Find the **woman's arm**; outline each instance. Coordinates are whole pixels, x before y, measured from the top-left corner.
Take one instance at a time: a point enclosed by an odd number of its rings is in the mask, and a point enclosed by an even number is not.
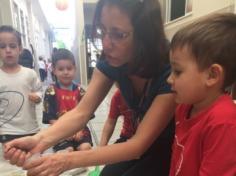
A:
[[[4,155],[5,159],[9,160],[11,164],[14,164],[18,166],[22,166],[25,162],[27,158],[37,153],[41,153],[51,146],[56,144],[60,140],[65,138],[71,136],[84,127],[97,107],[101,102],[104,98],[110,89],[113,83],[114,82],[107,77],[101,72],[97,69],[95,69],[93,74],[92,79],[89,85],[86,93],[80,102],[77,107],[66,113],[62,116],[60,118],[55,124],[33,136],[29,136],[13,140],[4,145]]]
[[[53,173],[59,174],[67,170],[79,167],[97,165],[109,164],[139,158],[151,145],[154,141],[160,134],[167,125],[173,116],[173,114],[175,107],[174,98],[172,94],[164,94],[156,97],[154,101],[145,116],[143,120],[139,125],[135,135],[129,140],[125,142],[101,147],[85,151],[80,151],[65,153],[58,153],[53,155],[49,155],[40,158],[29,163],[24,166],[24,169],[28,170],[28,175],[37,175],[42,172],[47,173]],[[47,167],[50,165],[52,167]]]
[[[59,119],[54,125],[44,131],[41,132],[35,136],[41,140],[44,146],[41,146],[41,148],[45,149],[51,146],[57,142],[58,141],[67,137],[71,136],[83,128],[93,114],[96,109],[101,102],[104,98],[110,89],[113,83],[113,81],[108,78],[101,72],[97,69],[95,69],[93,74],[92,79],[85,94],[77,106],[77,107],[66,113],[62,116]]]
[[[151,106],[145,116],[143,120],[139,125],[135,135],[131,139],[126,142],[106,146],[87,151],[83,151],[68,153],[70,159],[67,163],[67,168],[70,169],[83,166],[99,165],[104,164],[109,164],[121,161],[129,160],[133,159],[138,158],[149,148],[156,138],[157,138],[173,117],[175,106],[174,99],[172,94],[164,94],[156,97],[153,102]]]

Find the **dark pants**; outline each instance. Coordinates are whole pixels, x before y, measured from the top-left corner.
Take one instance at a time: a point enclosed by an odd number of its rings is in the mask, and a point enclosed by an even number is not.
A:
[[[41,81],[43,82],[44,81],[46,77],[46,73],[45,69],[39,69],[40,77]]]
[[[156,139],[152,145],[139,159],[128,161],[116,163],[114,164],[106,165],[101,172],[100,176],[168,176],[170,167],[172,145],[174,133],[174,120],[167,128],[164,132],[162,136],[166,136],[164,138],[160,138]]]
[[[0,143],[3,143],[8,142],[15,139],[23,137],[35,135],[35,133],[31,134],[21,135],[0,135]]]

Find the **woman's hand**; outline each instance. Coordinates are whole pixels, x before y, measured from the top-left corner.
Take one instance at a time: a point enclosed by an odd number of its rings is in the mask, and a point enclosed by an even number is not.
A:
[[[27,176],[58,176],[62,173],[69,169],[69,165],[68,158],[70,158],[66,155],[69,153],[58,153],[54,154],[50,154],[39,157],[29,162],[25,162],[27,163],[22,167],[26,170],[27,170]]]
[[[4,144],[4,157],[7,161],[8,159],[10,163],[19,166],[23,166],[23,165],[27,159],[28,158],[33,154],[36,153],[41,153],[43,150],[43,146],[40,142],[40,137],[36,135],[34,136],[29,136],[13,140],[9,142]]]

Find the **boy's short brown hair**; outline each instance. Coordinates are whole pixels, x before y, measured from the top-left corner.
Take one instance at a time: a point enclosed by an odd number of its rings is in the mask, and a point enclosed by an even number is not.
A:
[[[208,16],[193,23],[183,28],[175,34],[172,40],[171,45],[171,49],[172,51],[178,48],[188,47],[191,53],[194,57],[199,68],[201,70],[208,68],[211,64],[218,64],[222,66],[225,73],[224,88],[230,86],[236,79],[236,14],[230,13],[224,13],[220,14],[216,14]]]
[[[52,58],[52,66],[55,67],[58,61],[61,60],[68,60],[72,62],[73,64],[74,65],[75,65],[75,61],[73,53],[69,50],[67,49],[61,48],[59,49],[58,49],[53,53]]]

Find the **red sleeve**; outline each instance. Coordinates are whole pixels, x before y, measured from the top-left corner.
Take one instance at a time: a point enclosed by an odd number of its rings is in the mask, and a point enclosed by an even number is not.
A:
[[[222,124],[209,128],[209,129],[206,134],[203,145],[203,152],[202,161],[199,173],[199,176],[207,176],[211,175],[218,176],[234,176],[236,173],[236,125],[234,124]]]
[[[114,94],[111,100],[110,106],[109,115],[108,117],[112,119],[117,119],[119,117],[120,113],[119,107],[121,103],[121,94],[119,90],[117,90]]]

